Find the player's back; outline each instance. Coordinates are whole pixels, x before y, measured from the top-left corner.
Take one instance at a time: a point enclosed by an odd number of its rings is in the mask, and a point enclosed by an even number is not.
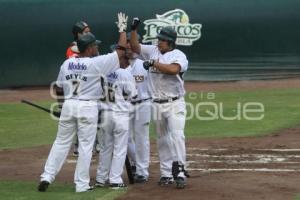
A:
[[[119,112],[127,112],[129,111],[131,107],[130,101],[135,95],[136,97],[136,89],[134,80],[132,74],[127,70],[121,68],[109,74],[105,77],[101,77],[101,85],[103,93],[103,97],[101,98],[102,104],[102,109],[105,110],[109,110]]]
[[[98,56],[93,58],[85,57],[73,57],[65,61],[61,67],[57,83],[58,86],[63,88],[65,96],[65,99],[69,99],[92,100],[99,100],[101,93],[100,76],[108,73],[118,68],[118,58],[116,52],[114,55],[113,53],[102,56]]]

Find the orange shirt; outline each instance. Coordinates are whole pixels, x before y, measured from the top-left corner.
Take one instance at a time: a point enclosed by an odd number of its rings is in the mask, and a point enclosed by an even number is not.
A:
[[[68,48],[66,52],[66,57],[67,59],[73,57],[77,57],[79,53],[79,52],[76,42],[72,42],[70,46]]]

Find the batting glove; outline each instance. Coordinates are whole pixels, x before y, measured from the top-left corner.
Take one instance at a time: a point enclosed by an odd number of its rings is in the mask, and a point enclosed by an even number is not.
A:
[[[133,20],[131,24],[131,30],[136,30],[139,25],[140,21],[141,20],[137,17],[133,18]]]
[[[149,70],[149,68],[153,66],[155,61],[154,59],[151,59],[143,62],[143,66],[145,70]]]
[[[119,13],[118,14],[118,21],[116,22],[118,29],[119,27],[119,32],[125,32],[127,28],[127,24],[128,16],[124,15],[126,14],[121,12]]]

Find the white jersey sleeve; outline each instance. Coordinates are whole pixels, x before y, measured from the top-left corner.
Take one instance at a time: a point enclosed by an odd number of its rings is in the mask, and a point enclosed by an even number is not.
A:
[[[188,61],[185,54],[178,50],[174,50],[174,58],[173,56],[174,60],[171,61],[171,63],[175,63],[180,65],[181,69],[180,72],[184,72],[187,71],[188,67]]]
[[[148,78],[150,92],[153,99],[157,98],[158,99],[167,99],[171,97],[180,97],[184,96],[185,92],[184,87],[184,82],[182,78],[182,73],[186,71],[188,67],[188,61],[184,53],[177,49],[161,54],[156,47],[153,54],[149,56],[151,59],[155,59],[159,61],[159,63],[168,64],[176,63],[180,65],[181,69],[179,74],[175,75],[171,75],[162,73],[158,70],[151,68],[149,69]]]
[[[95,66],[95,68],[99,74],[101,74],[105,75],[117,70],[120,66],[119,60],[117,52],[113,52],[105,55],[97,56],[90,59],[92,59]]]
[[[139,58],[141,58],[143,60],[147,60],[152,59],[154,53],[155,55],[156,53],[157,46],[153,45],[144,45],[140,44],[141,49]]]

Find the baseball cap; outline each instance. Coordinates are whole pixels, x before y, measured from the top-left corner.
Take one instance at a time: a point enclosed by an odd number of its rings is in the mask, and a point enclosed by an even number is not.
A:
[[[101,41],[100,40],[96,40],[95,36],[91,33],[90,32],[85,34],[84,34],[78,38],[77,45],[80,52],[84,52],[85,49],[91,44],[95,43],[97,45],[101,44]]]

